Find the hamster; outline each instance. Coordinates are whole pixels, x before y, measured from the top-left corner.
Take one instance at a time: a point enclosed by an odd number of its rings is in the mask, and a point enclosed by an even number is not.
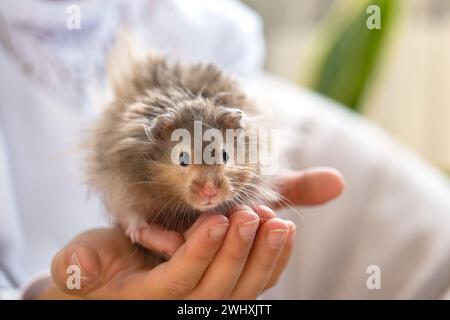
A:
[[[106,106],[89,139],[88,179],[91,187],[101,195],[108,213],[124,230],[133,243],[139,243],[140,230],[153,222],[166,228],[182,232],[203,212],[226,214],[236,206],[245,205],[266,204],[278,198],[269,181],[261,175],[261,166],[258,160],[252,163],[239,163],[235,161],[238,153],[238,141],[244,141],[240,148],[244,147],[246,158],[251,158],[250,138],[238,139],[250,129],[261,126],[261,113],[255,103],[249,99],[236,80],[212,64],[185,64],[178,61],[169,61],[164,55],[150,54],[141,60],[133,62],[128,71],[128,76],[115,80],[113,101]],[[211,153],[216,162],[209,164],[193,160],[196,153],[200,154],[208,148],[208,141],[203,141],[195,147],[194,142],[181,144],[179,140],[173,141],[172,134],[176,129],[182,129],[193,137],[199,128],[202,135],[209,129],[214,129],[225,136],[228,129],[239,133],[227,145],[218,143]],[[255,118],[260,120],[255,126]]]

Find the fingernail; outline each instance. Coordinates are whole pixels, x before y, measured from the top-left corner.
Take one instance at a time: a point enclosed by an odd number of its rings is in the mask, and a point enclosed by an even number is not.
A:
[[[214,240],[221,240],[225,235],[228,229],[229,225],[228,223],[226,223],[222,224],[216,225],[210,228],[208,232],[209,237],[213,239]]]
[[[290,224],[290,230],[288,238],[287,242],[288,241],[293,242],[295,240],[296,232],[297,227],[296,226],[292,221]]]
[[[280,248],[284,241],[287,235],[288,231],[287,229],[274,229],[268,232],[266,239],[267,243],[267,244],[270,248],[275,249],[276,249]]]
[[[252,210],[249,206],[245,205],[240,205],[238,208],[239,211],[243,211],[247,210],[252,211]]]
[[[289,229],[291,232],[296,231],[297,227],[295,223],[289,220],[285,221],[288,223],[289,227]]]
[[[78,257],[75,251],[71,254],[70,265],[78,266],[82,272],[86,275],[87,275],[87,273],[79,261]]]
[[[255,220],[249,221],[242,224],[238,226],[238,231],[240,236],[243,240],[247,241],[254,238],[257,228],[259,224],[259,218]]]
[[[79,280],[83,282],[84,283],[91,282],[93,278],[93,277],[88,274],[83,267],[79,261],[78,257],[75,251],[71,254],[70,261],[70,266],[74,266],[78,268],[79,276]],[[69,286],[69,282],[66,282],[66,284],[67,288],[72,289],[81,289],[81,287],[73,286]],[[81,282],[79,285],[81,286]]]
[[[96,271],[90,272],[92,273],[87,272],[87,271],[81,263],[79,259],[76,251],[73,251],[70,257],[70,265],[79,267],[81,279],[85,281],[89,281],[93,280],[98,276],[98,272]]]

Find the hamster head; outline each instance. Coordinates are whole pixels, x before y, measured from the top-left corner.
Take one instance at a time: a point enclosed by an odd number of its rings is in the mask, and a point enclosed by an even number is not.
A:
[[[112,136],[108,137],[109,145],[104,156],[116,160],[107,167],[109,171],[116,170],[118,176],[125,177],[127,185],[133,186],[132,197],[136,197],[135,201],[139,202],[138,195],[169,210],[182,210],[208,211],[217,210],[221,212],[240,204],[248,205],[258,192],[258,164],[250,159],[252,139],[245,135],[249,125],[242,109],[225,106],[218,106],[209,100],[199,97],[177,100],[172,94],[170,102],[156,98],[140,100],[127,107],[114,128]]]

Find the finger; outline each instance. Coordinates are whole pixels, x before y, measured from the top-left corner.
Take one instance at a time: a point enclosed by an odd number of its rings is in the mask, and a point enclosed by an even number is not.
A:
[[[180,246],[184,243],[184,239],[182,235],[176,232],[165,229],[160,226],[156,224],[153,224],[141,229],[139,244],[152,251],[158,252],[167,257],[171,257]]]
[[[122,234],[122,231],[117,229],[100,229],[88,231],[80,235],[59,252],[53,259],[51,267],[52,277],[55,284],[60,290],[66,293],[74,295],[84,295],[92,291],[102,285],[107,267],[114,258],[110,251],[119,254],[117,255],[125,254],[129,248],[130,244]],[[108,243],[107,239],[117,239]],[[113,236],[117,233],[117,237]]]
[[[281,254],[278,259],[270,277],[264,289],[266,290],[272,287],[277,283],[279,278],[285,269],[290,259],[293,249],[295,240],[296,232],[296,225],[291,221],[287,221],[289,228],[289,232]]]
[[[64,249],[57,254],[54,259],[51,267],[53,280],[56,286],[63,292],[74,295],[82,295],[96,288],[96,279],[100,271],[100,259],[98,253],[92,247],[80,245],[78,246],[70,246]]]
[[[261,226],[264,222],[273,218],[277,216],[276,215],[274,211],[268,207],[264,205],[259,205],[252,208],[248,206],[244,205],[240,205],[235,208],[234,212],[238,211],[243,211],[241,210],[248,211],[252,211],[256,213],[259,217],[260,219],[259,226]],[[233,212],[230,212],[231,215]]]
[[[204,213],[200,215],[195,221],[184,233],[184,238],[187,239],[198,229],[198,227],[212,214]]]
[[[289,203],[296,205],[316,205],[325,203],[337,197],[344,190],[344,180],[341,174],[335,169],[323,167],[317,167],[303,171],[299,171],[282,178],[277,183],[280,193]],[[274,206],[278,208],[284,206],[283,200],[274,204]]]
[[[203,277],[195,291],[190,297],[193,299],[222,299],[226,297],[231,293],[235,286],[245,265],[250,250],[259,224],[259,217],[255,212],[247,210],[234,212],[230,218],[230,227],[223,244],[216,256]]]
[[[268,207],[264,205],[258,205],[260,206],[256,206],[253,210],[260,216],[261,222],[262,223],[276,217],[276,215],[274,211]]]
[[[289,230],[288,224],[284,221],[278,218],[272,218],[263,224],[257,235],[247,263],[234,291],[231,296],[232,299],[255,299],[262,292],[268,281],[271,275],[279,257],[282,252]]]
[[[211,215],[205,219],[197,229],[190,237],[176,252],[168,262],[161,265],[152,270],[148,275],[147,282],[149,283],[148,290],[151,297],[162,299],[180,299],[186,297],[197,285],[219,249],[221,245],[229,227],[229,222],[227,218],[221,215]]]

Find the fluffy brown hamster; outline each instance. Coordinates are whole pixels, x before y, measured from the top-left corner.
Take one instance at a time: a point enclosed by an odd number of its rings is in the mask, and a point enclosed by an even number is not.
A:
[[[139,229],[150,223],[158,223],[169,229],[181,231],[189,226],[201,212],[216,212],[225,214],[233,207],[266,203],[277,196],[271,190],[268,180],[261,176],[259,161],[236,161],[239,148],[244,148],[245,159],[251,158],[251,144],[258,144],[244,133],[255,126],[255,121],[260,115],[256,106],[241,89],[237,81],[211,64],[186,64],[170,61],[162,55],[149,54],[145,59],[135,62],[129,67],[128,76],[117,80],[114,86],[114,99],[105,109],[90,139],[89,184],[101,194],[108,212],[124,229],[133,242],[139,242]],[[195,137],[196,123],[202,134],[209,129],[214,129],[226,136],[227,129],[237,133],[231,141],[217,143],[211,153],[216,162],[208,164],[194,162],[194,155],[200,150],[199,155],[208,148],[208,140],[196,145],[192,140],[180,145],[180,141],[173,141],[172,133],[177,129],[183,129]]]

